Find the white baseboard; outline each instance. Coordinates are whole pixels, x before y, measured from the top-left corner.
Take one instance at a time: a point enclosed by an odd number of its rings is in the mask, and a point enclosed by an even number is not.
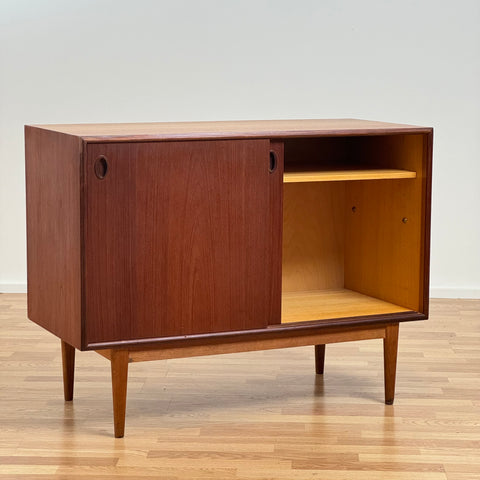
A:
[[[480,299],[480,288],[474,288],[452,287],[430,287],[430,298],[440,298],[463,299]]]
[[[430,297],[433,298],[472,299],[480,299],[480,288],[443,287],[431,287],[430,292]],[[27,293],[27,284],[18,283],[20,284],[0,284],[0,293]]]
[[[26,293],[27,291],[27,284],[25,283],[20,283],[18,284],[0,284],[0,293]]]

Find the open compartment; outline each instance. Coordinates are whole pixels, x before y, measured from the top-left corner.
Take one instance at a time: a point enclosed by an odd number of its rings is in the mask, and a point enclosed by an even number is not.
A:
[[[419,134],[396,134],[392,135],[345,137],[325,137],[314,139],[289,139],[284,142],[284,209],[282,275],[282,323],[322,320],[423,310],[424,200],[425,193],[424,136]]]

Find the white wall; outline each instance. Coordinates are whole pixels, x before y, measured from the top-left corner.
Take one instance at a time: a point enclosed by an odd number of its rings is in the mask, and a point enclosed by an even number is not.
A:
[[[480,2],[476,0],[348,0],[270,0],[193,0],[189,1],[121,0],[0,0],[0,291],[20,291],[26,283],[23,127],[24,123],[49,123],[195,120],[354,117],[435,126],[432,246],[432,295],[480,297]]]

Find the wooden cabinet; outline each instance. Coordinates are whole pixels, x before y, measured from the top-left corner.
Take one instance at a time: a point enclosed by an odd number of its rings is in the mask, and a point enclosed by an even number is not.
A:
[[[73,398],[74,350],[94,350],[112,361],[115,436],[123,436],[128,362],[315,344],[317,373],[323,373],[325,343],[383,337],[385,348],[385,402],[393,403],[398,322],[428,318],[429,237],[432,140],[431,128],[355,120],[278,121],[26,126],[26,152],[28,280],[28,317],[62,339],[65,399]]]

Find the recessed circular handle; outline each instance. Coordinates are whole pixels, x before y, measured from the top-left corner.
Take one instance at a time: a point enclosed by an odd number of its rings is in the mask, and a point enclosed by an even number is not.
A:
[[[107,159],[106,157],[102,155],[97,158],[94,165],[94,171],[97,178],[101,180],[104,179],[108,171],[108,164]]]
[[[271,173],[275,171],[277,167],[277,156],[275,152],[274,151],[270,151],[269,158],[269,172]]]

